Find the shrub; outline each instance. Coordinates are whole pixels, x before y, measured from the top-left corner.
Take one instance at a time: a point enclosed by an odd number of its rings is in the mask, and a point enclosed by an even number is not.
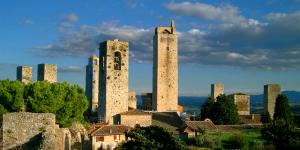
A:
[[[240,133],[236,133],[229,137],[229,140],[225,143],[224,148],[233,149],[243,149],[247,147],[248,145],[248,140],[246,136],[244,134]]]

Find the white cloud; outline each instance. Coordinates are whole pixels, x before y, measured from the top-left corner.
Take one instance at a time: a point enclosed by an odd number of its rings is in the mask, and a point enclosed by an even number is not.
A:
[[[19,20],[18,23],[22,25],[34,25],[35,23],[33,20],[29,19],[21,19],[23,20]]]

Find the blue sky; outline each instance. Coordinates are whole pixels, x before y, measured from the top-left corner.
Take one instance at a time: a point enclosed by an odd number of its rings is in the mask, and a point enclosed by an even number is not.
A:
[[[263,92],[263,85],[270,83],[280,83],[284,90],[300,90],[300,0],[280,0],[223,1],[211,0],[192,1],[126,0],[37,0],[3,0],[0,6],[0,79],[16,79],[16,65],[28,65],[33,67],[34,81],[36,77],[37,63],[54,63],[58,65],[58,80],[70,82],[84,87],[85,81],[85,66],[88,61],[88,57],[94,53],[98,54],[98,43],[108,39],[116,38],[129,41],[130,45],[129,88],[138,92],[151,92],[152,86],[152,38],[156,25],[169,25],[171,19],[175,20],[176,25],[179,36],[179,95],[206,96],[210,94],[210,84],[216,82],[225,83],[225,93],[242,92],[253,94],[259,94]]]

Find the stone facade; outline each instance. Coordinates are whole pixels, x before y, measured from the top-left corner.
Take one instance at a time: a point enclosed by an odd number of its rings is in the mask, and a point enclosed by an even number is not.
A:
[[[99,58],[95,55],[93,55],[93,56],[89,58],[89,62],[87,66],[86,67],[86,84],[85,95],[86,95],[89,102],[89,112],[91,112],[91,114],[97,114],[98,108],[98,102],[99,96],[98,98],[99,90]]]
[[[32,81],[32,67],[26,66],[18,66],[17,69],[17,80],[18,80],[26,84],[29,83],[33,82]]]
[[[275,106],[276,98],[277,98],[280,93],[281,95],[281,88],[279,84],[267,84],[269,85],[264,85],[264,105],[265,105],[264,107],[266,112],[270,112],[269,113],[271,117],[272,118],[273,118]]]
[[[231,95],[229,95],[233,97],[235,105],[237,106],[239,116],[240,115],[250,115],[250,96],[246,94],[242,93],[236,93]]]
[[[213,83],[215,84],[211,84],[211,95],[214,99],[215,101],[216,99],[219,95],[225,94],[224,93],[224,84],[218,83]]]
[[[142,93],[141,97],[142,99],[142,109],[145,110],[152,110],[153,109],[152,104],[152,93]]]
[[[60,129],[55,123],[55,115],[50,113],[31,113],[23,112],[21,113],[8,113],[3,115],[2,122],[2,133],[3,131],[2,137],[3,149],[20,149],[18,148],[27,149],[64,150],[70,150],[71,144],[70,132],[66,129]]]
[[[40,81],[48,81],[49,83],[53,83],[57,82],[57,65],[55,64],[38,64],[38,71],[37,80]]]
[[[136,95],[135,91],[129,91],[128,96],[128,107],[131,109],[136,109],[137,107],[137,102]]]
[[[155,30],[155,34],[153,38],[153,99],[153,109],[159,112],[170,111],[177,111],[178,97],[178,38],[174,22],[173,20],[170,27],[157,27]]]
[[[98,118],[100,121],[104,121],[110,124],[117,124],[121,121],[118,114],[128,111],[128,56],[129,52],[128,46],[128,42],[115,40],[109,40],[100,44],[100,53],[99,58],[100,62],[99,89],[99,101]]]
[[[150,112],[144,112],[136,110],[131,110],[133,111],[130,111],[123,113],[120,114],[121,120],[121,125],[129,126],[130,127],[134,128],[137,124],[144,127],[149,126],[152,124],[152,116]]]

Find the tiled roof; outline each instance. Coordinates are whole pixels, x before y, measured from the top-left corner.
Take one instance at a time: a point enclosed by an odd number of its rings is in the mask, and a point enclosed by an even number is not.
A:
[[[179,134],[180,129],[184,124],[183,122],[178,115],[177,112],[153,112],[152,115],[152,125],[160,126],[161,127],[165,128],[171,132],[173,132],[175,134]]]
[[[243,129],[258,129],[263,127],[263,125],[261,124],[244,124],[240,125],[216,125],[219,130],[224,131],[240,130]]]
[[[107,126],[103,126],[96,130],[90,135],[94,136],[98,136],[113,135],[117,135],[126,134],[124,133],[132,128],[127,126],[121,125],[105,125]]]
[[[146,112],[135,109],[136,110],[130,110],[119,114],[122,115],[151,115],[151,113],[150,112]]]
[[[193,131],[197,131],[199,128],[208,130],[213,131],[213,130],[217,130],[217,128],[214,124],[213,122],[209,121],[186,121],[185,123],[188,128]]]

